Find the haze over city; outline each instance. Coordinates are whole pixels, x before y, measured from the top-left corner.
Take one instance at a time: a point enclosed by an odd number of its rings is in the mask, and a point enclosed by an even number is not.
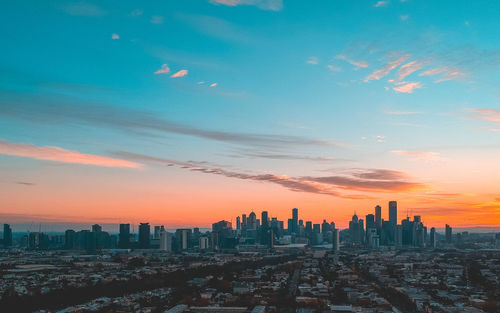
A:
[[[325,218],[346,229],[355,211],[362,218],[380,204],[387,221],[387,201],[398,200],[400,217],[421,215],[427,226],[442,229],[446,223],[456,228],[494,229],[500,226],[500,99],[498,94],[500,58],[499,3],[492,1],[282,1],[202,0],[151,2],[33,1],[4,3],[0,12],[0,46],[0,222],[11,224],[14,230],[64,230],[69,225],[112,224],[148,222],[169,228],[186,227],[210,228],[216,220],[234,220],[242,212],[267,210],[271,216],[286,221],[292,208],[300,208],[303,219],[319,223]]]

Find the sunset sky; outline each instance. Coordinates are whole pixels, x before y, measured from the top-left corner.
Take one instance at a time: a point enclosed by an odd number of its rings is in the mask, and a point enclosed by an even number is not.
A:
[[[286,221],[294,206],[300,209],[300,218],[318,223],[325,219],[345,228],[354,211],[362,218],[380,203],[384,219],[388,219],[388,200],[398,200],[400,221],[407,214],[420,215],[427,226],[443,227],[446,222],[456,227],[500,227],[500,1],[464,1],[402,0],[372,1],[337,0],[319,1],[243,0],[159,1],[31,1],[4,1],[0,17],[0,222],[14,223],[76,222],[81,223],[136,223],[145,221],[168,226],[207,226],[216,221],[263,210]]]

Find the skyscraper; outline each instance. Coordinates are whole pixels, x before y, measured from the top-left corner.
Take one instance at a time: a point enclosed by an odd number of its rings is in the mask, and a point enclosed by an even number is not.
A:
[[[377,228],[380,229],[382,226],[381,207],[380,204],[375,207],[375,223]]]
[[[393,225],[397,225],[398,222],[397,218],[397,201],[390,201],[389,204],[389,220]]]
[[[291,225],[289,225],[289,232],[292,233],[298,233],[298,208],[293,208],[292,210],[292,214]]]
[[[119,240],[118,247],[122,249],[126,249],[130,248],[130,224],[120,224]]]
[[[430,231],[430,245],[429,245],[432,249],[436,248],[436,231],[434,227],[432,227]]]
[[[150,227],[149,223],[140,223],[139,228],[139,248],[144,249],[148,249],[150,246]]]
[[[268,212],[266,211],[262,211],[261,214],[261,222],[262,228],[263,228],[267,229],[269,225]]]
[[[451,244],[452,242],[452,227],[451,227],[447,224],[446,223],[445,230],[446,243]]]
[[[12,245],[12,232],[11,228],[9,224],[4,224],[3,233],[3,241],[4,247],[8,247]]]
[[[165,251],[170,252],[172,251],[172,244],[173,234],[165,231],[162,231],[160,234],[160,249]]]
[[[237,216],[236,219],[236,229],[239,230],[241,229],[241,220],[240,216]]]

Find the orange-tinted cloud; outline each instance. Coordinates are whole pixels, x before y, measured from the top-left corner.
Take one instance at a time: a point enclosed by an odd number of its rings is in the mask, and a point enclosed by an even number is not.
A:
[[[437,83],[450,80],[457,80],[463,78],[465,75],[465,73],[454,67],[448,67],[444,66],[446,67],[433,68],[423,72],[423,73],[419,74],[419,76],[429,76],[441,74],[441,78],[437,79],[435,82]]]
[[[500,109],[492,109],[478,108],[474,108],[470,110],[474,113],[471,116],[471,118],[480,120],[484,120],[492,122],[500,122]],[[493,130],[491,131],[495,131],[497,130]]]
[[[114,40],[116,40],[120,38],[120,36],[118,34],[114,33],[113,33],[111,38]]]
[[[421,83],[417,82],[408,82],[410,83],[405,83],[399,86],[393,88],[395,91],[403,93],[411,93],[415,90],[414,89],[420,88],[422,87]]]
[[[442,160],[445,159],[439,155],[441,154],[434,152],[429,152],[411,151],[397,150],[393,150],[392,153],[398,155],[403,156],[407,156],[414,160],[423,161],[433,161]]]
[[[395,60],[387,63],[382,67],[376,70],[365,78],[365,82],[372,80],[378,80],[387,75],[394,69],[400,65],[407,60],[410,56],[409,54],[402,56]]]
[[[153,73],[155,74],[165,74],[170,72],[170,69],[167,64],[163,64],[161,68],[161,69],[158,70]]]
[[[181,70],[171,75],[172,78],[182,77],[187,75],[188,73],[188,71],[186,70]]]
[[[43,146],[43,147],[22,143],[16,143],[10,142],[0,139],[0,154],[24,157],[41,160],[46,160],[65,163],[73,163],[91,165],[110,167],[115,167],[138,168],[142,166],[141,164],[124,160],[83,153],[76,151],[68,150],[52,146]]]
[[[422,68],[425,64],[424,62],[413,61],[402,65],[399,69],[396,75],[396,80],[398,81],[402,81],[405,77]]]
[[[374,5],[374,7],[384,7],[388,5],[388,1],[381,1],[383,0],[376,2]]]
[[[368,62],[360,60],[354,60],[350,58],[345,55],[338,55],[337,57],[336,55],[336,59],[343,60],[357,67],[364,68],[368,67],[369,66]]]

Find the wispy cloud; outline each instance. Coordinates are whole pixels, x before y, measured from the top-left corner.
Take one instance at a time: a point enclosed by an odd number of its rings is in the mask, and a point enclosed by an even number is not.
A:
[[[171,75],[172,78],[183,77],[187,75],[188,73],[188,71],[184,69],[182,70],[181,70]]]
[[[334,58],[341,60],[343,60],[359,68],[365,68],[369,66],[368,62],[360,60],[354,60],[350,58],[345,55],[338,55]]]
[[[106,13],[102,8],[96,5],[82,1],[81,2],[77,2],[65,4],[62,8],[63,11],[70,15],[78,16],[93,17],[100,17],[105,15]]]
[[[124,160],[106,157],[90,154],[86,154],[53,146],[39,146],[23,143],[17,143],[6,141],[0,138],[0,154],[23,157],[41,160],[45,160],[66,163],[72,163],[110,167],[116,167],[137,168],[141,167],[141,164]]]
[[[202,34],[218,39],[228,41],[248,44],[249,43],[254,43],[255,41],[250,34],[247,29],[243,28],[238,25],[221,18],[207,15],[196,14],[176,13],[175,18],[186,24]]]
[[[217,85],[217,83],[214,83],[210,84],[210,87],[216,87]]]
[[[452,80],[457,80],[461,79],[465,77],[465,73],[454,67],[450,67],[444,66],[446,67],[441,67],[430,69],[419,74],[419,76],[429,76],[441,74],[440,78],[435,81],[437,83]]]
[[[409,157],[413,160],[420,161],[440,161],[445,159],[439,153],[433,152],[408,151],[402,150],[394,150],[390,152],[392,153],[401,156],[405,156]]]
[[[374,6],[375,7],[384,7],[388,5],[390,3],[387,1],[379,1],[375,3]]]
[[[400,20],[403,21],[407,21],[409,19],[409,15],[400,15]]]
[[[407,60],[410,56],[411,55],[407,54],[400,57],[395,60],[388,62],[382,67],[376,70],[365,78],[365,82],[372,80],[379,80],[383,77],[387,75],[394,69],[400,65]]]
[[[312,56],[310,57],[306,60],[306,62],[307,64],[316,65],[320,62],[319,61],[317,57],[313,56]]]
[[[126,152],[115,152],[114,155],[138,162],[171,166],[177,166],[184,169],[208,174],[226,176],[224,177],[233,178],[278,184],[292,191],[314,193],[327,195],[349,199],[365,199],[371,197],[363,194],[345,194],[345,192],[373,192],[377,193],[392,192],[409,192],[415,190],[420,190],[426,188],[424,184],[411,181],[411,178],[405,173],[397,171],[380,169],[347,169],[338,175],[314,177],[310,176],[293,177],[286,175],[279,175],[270,173],[266,174],[255,174],[238,172],[217,167],[208,166],[203,162],[182,162],[174,160]]]
[[[282,0],[209,0],[210,3],[218,5],[234,6],[243,5],[249,5],[258,7],[259,9],[266,10],[278,11],[282,10],[283,6]]]
[[[156,25],[163,24],[164,20],[164,17],[163,16],[155,15],[153,17],[152,15],[150,22],[153,24],[158,24]]]
[[[135,17],[140,16],[144,15],[143,14],[143,10],[139,9],[136,9],[132,11],[129,14],[129,16]]]
[[[395,91],[403,93],[413,93],[414,89],[421,88],[422,86],[420,82],[401,82],[403,83],[399,86],[393,88]]]
[[[397,73],[396,74],[396,81],[401,81],[406,77],[411,74],[419,70],[425,65],[427,64],[427,62],[423,62],[414,61],[404,64],[399,68]]]
[[[116,40],[120,38],[120,36],[118,34],[114,33],[113,33],[111,37],[113,40]]]
[[[500,109],[495,109],[477,108],[473,108],[469,110],[473,113],[470,116],[470,118],[478,120],[483,120],[493,122],[500,122]]]
[[[90,124],[95,126],[108,127],[145,134],[166,133],[182,135],[251,147],[266,147],[270,149],[288,149],[294,147],[307,145],[316,146],[342,147],[343,144],[335,141],[297,136],[260,133],[246,133],[209,130],[175,122],[160,117],[154,113],[120,107],[101,105],[86,102],[81,103],[72,98],[58,96],[44,98],[40,96],[32,98],[23,93],[8,93],[2,92],[0,96],[0,116],[21,119],[41,123],[56,123]]]
[[[393,110],[389,110],[391,111],[386,111],[383,113],[390,115],[408,115],[421,114],[421,112],[413,111],[407,111]]]
[[[386,142],[385,141],[385,139],[386,137],[382,135],[377,135],[376,137],[376,141],[380,143]]]
[[[36,183],[32,182],[18,181],[19,182],[14,182],[17,184],[31,187],[36,186]]]
[[[170,72],[170,69],[167,64],[163,64],[161,68],[161,69],[158,70],[153,73],[155,74],[165,74]]]
[[[332,72],[340,72],[343,70],[339,67],[334,65],[329,64],[328,66],[327,64],[327,68]]]

